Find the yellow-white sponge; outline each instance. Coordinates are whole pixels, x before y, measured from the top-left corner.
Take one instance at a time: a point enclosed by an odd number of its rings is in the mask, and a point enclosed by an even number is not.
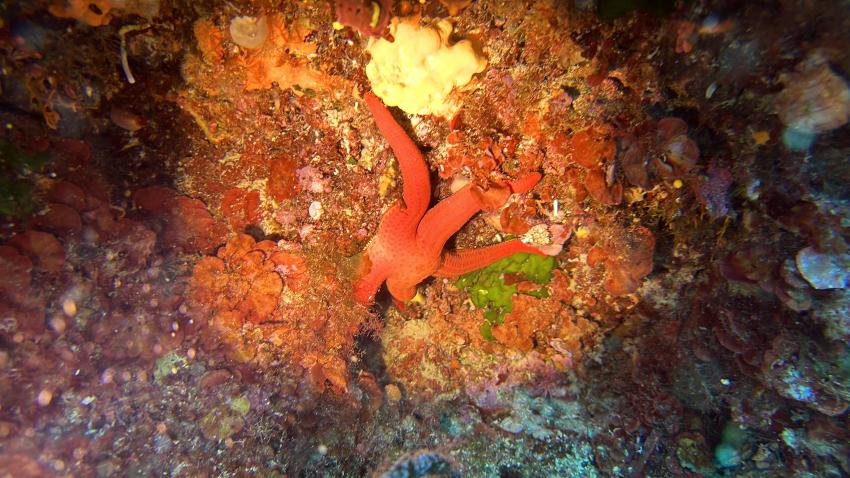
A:
[[[448,98],[453,88],[467,85],[473,76],[486,68],[487,60],[476,53],[470,41],[463,40],[449,46],[448,40],[453,26],[447,21],[443,20],[434,27],[421,27],[417,23],[394,18],[390,26],[390,31],[395,40],[391,42],[381,39],[371,41],[368,47],[372,59],[366,67],[366,73],[371,83],[373,92],[389,106],[398,106],[407,113],[424,115],[430,114],[449,118],[460,106]]]

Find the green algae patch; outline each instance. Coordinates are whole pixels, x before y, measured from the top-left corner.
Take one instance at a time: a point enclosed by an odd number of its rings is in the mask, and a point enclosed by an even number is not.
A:
[[[244,422],[241,416],[235,411],[228,406],[220,405],[214,408],[201,419],[199,425],[201,432],[206,439],[214,441],[222,441],[227,439],[240,432],[244,427]]]
[[[466,291],[475,306],[484,310],[484,322],[479,329],[487,340],[494,340],[492,333],[492,326],[504,323],[504,315],[512,311],[512,296],[518,293],[541,298],[548,297],[548,292],[545,286],[550,281],[555,264],[554,257],[525,253],[518,253],[498,261],[484,268],[462,275],[454,284],[459,288]],[[536,289],[523,288],[519,291],[519,284],[528,282],[543,286]]]
[[[250,410],[250,403],[248,399],[243,396],[233,398],[228,402],[229,408],[244,417]]]
[[[185,357],[179,356],[176,351],[172,351],[157,360],[154,367],[154,379],[156,383],[161,383],[162,379],[168,376],[175,374],[188,363]]]
[[[25,218],[32,214],[36,207],[36,202],[33,196],[35,179],[33,175],[41,172],[51,159],[49,155],[43,153],[29,154],[7,140],[0,140],[0,217],[15,219]]]

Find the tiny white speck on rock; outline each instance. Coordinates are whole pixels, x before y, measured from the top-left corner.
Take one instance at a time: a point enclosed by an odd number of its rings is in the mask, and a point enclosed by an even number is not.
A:
[[[323,208],[321,202],[317,201],[310,202],[310,205],[308,210],[310,218],[317,221],[321,217],[323,212]]]
[[[43,407],[49,405],[52,401],[53,395],[52,391],[46,389],[42,389],[39,393],[36,400],[38,405]]]

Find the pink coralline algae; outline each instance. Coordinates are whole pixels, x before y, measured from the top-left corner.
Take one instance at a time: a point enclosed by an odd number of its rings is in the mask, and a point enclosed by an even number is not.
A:
[[[730,214],[731,210],[728,200],[728,195],[729,189],[733,182],[732,172],[727,169],[711,165],[709,168],[706,176],[699,179],[694,185],[694,190],[697,198],[712,218],[717,218],[724,217]]]
[[[831,254],[818,251],[812,247],[807,247],[800,250],[796,256],[796,265],[802,275],[811,286],[818,290],[847,288],[850,283],[850,254]]]
[[[762,362],[761,374],[764,381],[784,397],[798,401],[827,416],[837,416],[846,412],[850,403],[850,393],[845,384],[831,377],[837,377],[840,366],[833,365],[837,360],[831,359],[829,349],[820,350],[812,343],[803,338],[780,335],[773,340],[770,348],[765,352]],[[840,349],[834,356],[841,357]]]
[[[782,77],[785,87],[778,96],[776,108],[782,122],[790,128],[805,134],[818,134],[841,127],[850,120],[850,88],[845,80],[833,72],[826,58],[818,53],[813,53],[804,61],[799,64],[794,73]]]
[[[296,174],[299,186],[302,190],[314,193],[323,193],[329,191],[330,187],[330,181],[328,178],[324,178],[321,172],[316,168],[310,165],[308,165],[296,170]]]

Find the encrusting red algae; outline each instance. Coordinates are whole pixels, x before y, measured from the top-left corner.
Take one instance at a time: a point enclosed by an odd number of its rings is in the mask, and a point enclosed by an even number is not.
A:
[[[608,1],[411,1],[198,2],[37,0],[4,4],[0,14],[0,477],[217,476],[535,477],[540,476],[850,476],[848,437],[850,306],[850,191],[848,13],[827,3],[723,4],[712,2],[661,2],[651,8]]]

